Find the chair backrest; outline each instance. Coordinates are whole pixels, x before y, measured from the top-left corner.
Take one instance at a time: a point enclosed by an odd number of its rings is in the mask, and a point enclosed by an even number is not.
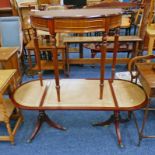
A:
[[[30,2],[27,0],[23,1],[15,0],[10,0],[11,8],[12,6],[12,11],[14,16],[19,16],[20,17],[22,22],[24,22],[25,19],[23,18],[28,18],[29,17],[29,13],[32,8],[31,3],[32,3],[32,6],[34,1],[32,2]],[[29,3],[27,5],[25,4],[27,6],[23,6],[23,8],[21,8],[21,4],[23,4],[24,3]],[[34,6],[33,7],[34,9]]]
[[[135,18],[134,24],[140,24],[141,26],[142,22],[144,11],[144,7],[147,7],[145,6],[147,2],[148,4],[149,2],[149,9],[150,10],[146,9],[145,10],[148,10],[149,13],[144,13],[149,15],[146,16],[148,16],[147,19],[148,17],[147,24],[151,24],[153,22],[155,7],[155,0],[144,1],[144,0],[141,2],[141,8],[138,9],[140,10],[138,10],[136,15]],[[145,11],[146,12],[148,11]]]
[[[155,0],[151,0],[150,11],[149,17],[148,24],[151,24],[153,21],[154,16],[155,12]]]
[[[18,55],[20,56],[22,52],[23,38],[21,25],[20,18],[18,17],[12,16],[14,17],[0,17],[0,30],[1,42],[1,46],[4,47],[19,47],[19,53]]]
[[[102,0],[98,1],[96,0],[96,3],[95,1],[93,2],[89,1],[91,2],[87,2],[87,6],[85,7],[92,8],[96,8],[94,7],[99,8],[99,7],[104,8],[125,8],[123,9],[132,8],[136,8],[137,7],[137,3],[135,2],[127,2],[129,3],[115,0],[110,0],[112,1],[108,0],[100,1]]]
[[[12,9],[13,16],[19,16],[19,12],[18,8],[17,1],[13,0],[10,0],[10,2]]]

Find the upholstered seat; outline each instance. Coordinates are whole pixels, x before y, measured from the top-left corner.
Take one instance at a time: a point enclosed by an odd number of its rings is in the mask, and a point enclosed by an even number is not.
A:
[[[20,18],[18,17],[0,17],[0,30],[1,42],[1,46],[4,47],[17,47],[19,48],[18,56],[19,58],[22,54],[23,44],[22,28],[21,27]]]
[[[15,17],[11,16],[13,17],[0,17],[0,35],[1,39],[0,43],[2,48],[1,49],[2,52],[4,52],[4,55],[1,55],[1,62],[6,61],[8,60],[7,64],[6,64],[2,66],[6,66],[2,68],[13,69],[11,68],[15,68],[19,71],[18,72],[17,80],[20,84],[22,76],[21,78],[21,76],[23,72],[24,64],[25,63],[21,60],[23,55],[23,37],[21,25],[20,19],[19,17]],[[11,54],[12,56],[9,55]],[[4,59],[7,58],[6,60]]]

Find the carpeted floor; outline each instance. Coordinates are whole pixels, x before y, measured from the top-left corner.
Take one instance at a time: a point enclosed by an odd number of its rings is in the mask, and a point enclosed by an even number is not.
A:
[[[129,155],[155,155],[155,139],[144,139],[142,142],[140,147],[137,146],[138,141],[138,137],[136,128],[133,119],[127,123],[121,125],[121,131],[123,143],[126,146],[122,149],[117,146],[117,139],[115,131],[114,125],[103,127],[92,127],[92,123],[105,120],[111,115],[111,112],[87,111],[49,111],[47,112],[50,117],[51,118],[62,125],[68,129],[66,131],[62,131],[51,128],[46,124],[43,125],[40,131],[32,143],[27,143],[27,139],[31,134],[36,122],[36,118],[39,112],[33,111],[29,111],[23,110],[24,122],[18,131],[15,138],[16,146],[12,145],[8,142],[0,142],[0,155],[113,155],[118,154]],[[77,66],[71,66],[70,78],[94,78],[99,77],[99,66],[92,67],[87,65],[83,67]],[[151,134],[155,133],[155,112],[151,111],[149,117],[145,132]],[[142,120],[144,111],[140,110],[136,112],[139,124],[141,125]],[[44,78],[53,78],[53,72],[44,72]],[[126,66],[122,65],[117,65],[117,71],[122,71],[126,70]],[[27,77],[26,74],[23,78],[24,82],[32,79],[38,76],[31,77]],[[107,70],[106,75],[108,78],[110,75],[110,66],[107,66],[106,69]],[[0,129],[0,134],[5,131],[5,126],[1,124]],[[61,78],[65,78],[62,71],[60,74]],[[126,112],[122,112],[122,116],[126,116]]]

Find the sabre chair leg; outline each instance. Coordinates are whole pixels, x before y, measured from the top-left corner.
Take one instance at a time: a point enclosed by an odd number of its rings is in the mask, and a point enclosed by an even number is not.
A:
[[[132,112],[133,117],[136,127],[138,134],[139,142],[141,141],[140,138],[141,137],[140,134],[140,130],[138,124],[138,122],[136,116],[134,112]],[[141,144],[137,144],[139,145]]]
[[[143,133],[145,125],[147,120],[148,114],[148,110],[149,104],[148,104],[145,110],[144,115],[142,126],[142,128],[141,128],[139,136],[140,136],[139,139],[138,146],[140,146],[142,139],[143,138],[148,138],[146,135],[145,137]]]
[[[119,119],[119,112],[117,111],[114,112],[115,118],[115,122],[114,122],[117,136],[118,140],[118,143],[121,148],[125,146],[123,145],[121,136],[119,124],[120,124]]]

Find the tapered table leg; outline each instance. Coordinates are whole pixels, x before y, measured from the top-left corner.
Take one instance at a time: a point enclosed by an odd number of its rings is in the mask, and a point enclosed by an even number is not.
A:
[[[114,122],[117,136],[119,146],[122,147],[124,147],[122,143],[122,140],[120,130],[119,123],[120,125],[119,114],[116,110],[116,112],[114,112],[115,117]]]

